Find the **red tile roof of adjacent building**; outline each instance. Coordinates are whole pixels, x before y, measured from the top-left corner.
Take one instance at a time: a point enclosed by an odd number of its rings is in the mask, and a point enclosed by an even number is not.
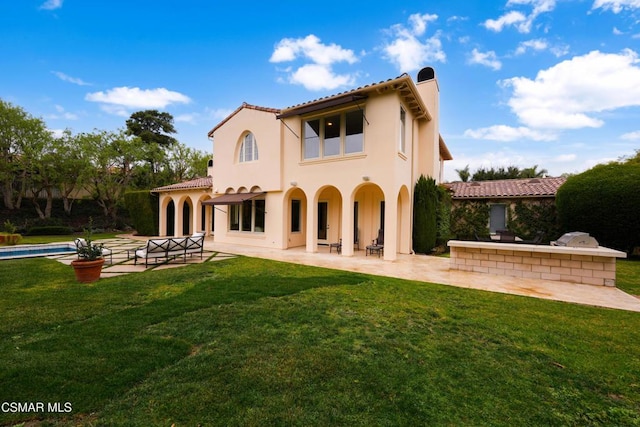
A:
[[[204,178],[198,178],[191,180],[165,186],[155,188],[150,191],[157,192],[167,192],[180,190],[193,189],[212,189],[213,183],[212,177],[209,176]]]
[[[557,190],[566,180],[566,178],[560,177],[549,177],[547,178],[532,178],[488,181],[468,182],[457,182],[446,184],[452,192],[452,199],[455,199],[513,198],[540,197],[555,197]]]

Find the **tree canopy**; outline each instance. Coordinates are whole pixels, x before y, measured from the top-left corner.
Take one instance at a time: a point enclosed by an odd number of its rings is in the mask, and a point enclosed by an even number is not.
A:
[[[178,141],[170,135],[177,133],[173,123],[174,118],[170,113],[164,112],[160,112],[156,110],[146,110],[133,113],[126,122],[127,134],[139,137],[145,143],[155,143],[165,147],[175,144]]]
[[[517,166],[513,166],[485,169],[487,168],[478,168],[472,175],[469,169],[469,165],[466,165],[466,167],[462,169],[456,169],[461,182],[476,181],[500,180],[507,179],[532,178],[537,178],[545,176],[548,172],[546,169],[542,169],[538,170],[538,165],[521,169]]]

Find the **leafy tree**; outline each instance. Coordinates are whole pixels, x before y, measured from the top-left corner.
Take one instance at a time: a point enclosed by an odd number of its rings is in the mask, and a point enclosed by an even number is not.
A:
[[[640,164],[632,161],[622,163],[613,162],[608,164],[598,165],[580,174],[569,177],[565,183],[559,188],[556,197],[556,204],[562,232],[575,231],[589,232],[601,245],[621,250],[630,251],[635,247],[640,245],[640,221],[638,221],[638,212],[640,212]]]
[[[548,173],[546,169],[538,170],[538,164],[532,167],[520,169],[516,166],[508,166],[507,168],[501,167],[497,169],[493,168],[489,169],[480,168],[472,175],[472,181],[504,180],[505,179],[532,178],[537,178],[545,176]]]
[[[430,253],[436,244],[437,230],[437,218],[438,190],[434,179],[430,178],[428,179],[422,174],[417,181],[414,190],[413,227],[413,252],[426,254]]]
[[[127,134],[139,137],[145,143],[149,144],[153,143],[167,147],[173,145],[178,141],[170,135],[177,133],[173,123],[173,116],[166,112],[160,112],[156,110],[146,110],[133,113],[126,122]]]
[[[469,165],[466,165],[465,168],[461,169],[456,169],[456,173],[457,172],[459,177],[462,182],[468,182],[471,175],[469,168]]]
[[[83,155],[79,135],[74,135],[67,128],[62,135],[53,141],[53,148],[55,152],[56,160],[56,166],[58,174],[57,187],[63,201],[63,208],[66,215],[71,215],[72,207],[75,200],[73,194],[84,186],[81,180],[82,175],[82,171],[86,171],[91,166],[87,157]]]
[[[173,123],[173,116],[166,112],[160,112],[156,110],[144,110],[132,114],[126,122],[126,131],[127,135],[138,137],[146,145],[145,152],[145,159],[148,164],[148,170],[141,182],[147,182],[148,187],[154,187],[158,185],[158,176],[160,165],[166,161],[167,150],[176,144],[177,140],[171,135],[177,133]]]
[[[119,204],[132,179],[136,162],[143,158],[144,150],[144,144],[141,139],[128,137],[123,130],[116,132],[96,131],[79,135],[78,140],[87,161],[91,166],[86,169],[81,176],[81,180],[85,183],[86,188],[92,192],[94,198],[102,209],[105,217],[115,223]]]
[[[33,147],[37,146],[42,139],[49,138],[49,134],[44,123],[41,119],[33,117],[22,109],[0,99],[0,182],[5,207],[10,210],[19,209],[26,190],[28,175],[32,173],[35,165],[32,161],[36,151]]]

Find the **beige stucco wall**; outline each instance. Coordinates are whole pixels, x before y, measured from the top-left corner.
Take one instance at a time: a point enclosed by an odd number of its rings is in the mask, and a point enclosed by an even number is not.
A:
[[[366,118],[364,125],[364,152],[323,159],[303,160],[302,155],[303,133],[302,126],[303,120],[336,112],[352,111],[358,107],[351,105],[313,113],[301,117],[296,115],[278,120],[273,112],[252,108],[243,108],[213,132],[213,148],[215,163],[213,168],[214,196],[224,193],[266,191],[265,233],[228,231],[227,205],[215,210],[216,241],[227,243],[263,246],[283,249],[303,245],[311,252],[316,251],[318,242],[317,233],[318,224],[317,209],[318,201],[327,202],[329,206],[326,243],[343,240],[343,256],[353,255],[353,248],[347,243],[354,234],[354,202],[358,201],[358,225],[360,249],[364,249],[377,235],[380,224],[382,200],[385,207],[385,259],[395,260],[397,253],[409,253],[411,249],[411,204],[413,184],[421,173],[438,179],[440,175],[437,82],[420,83],[418,92],[433,111],[428,112],[431,120],[415,117],[398,90],[388,89],[368,93],[368,98],[360,104]],[[246,163],[238,163],[238,147],[247,131],[253,132],[258,145],[259,161]],[[302,230],[293,234],[290,229],[290,208],[292,199],[303,200]],[[400,106],[406,110],[405,153],[400,152]]]

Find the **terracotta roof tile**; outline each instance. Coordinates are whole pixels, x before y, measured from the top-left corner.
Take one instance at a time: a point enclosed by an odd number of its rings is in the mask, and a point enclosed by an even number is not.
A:
[[[212,177],[209,176],[204,178],[198,178],[191,180],[165,186],[155,188],[150,191],[157,192],[167,192],[180,190],[193,189],[209,189],[213,187],[213,182]]]
[[[558,189],[566,180],[566,178],[560,177],[550,177],[548,178],[533,178],[489,181],[467,182],[455,182],[446,185],[453,191],[452,197],[454,200],[467,199],[502,198],[531,197],[554,197]]]

